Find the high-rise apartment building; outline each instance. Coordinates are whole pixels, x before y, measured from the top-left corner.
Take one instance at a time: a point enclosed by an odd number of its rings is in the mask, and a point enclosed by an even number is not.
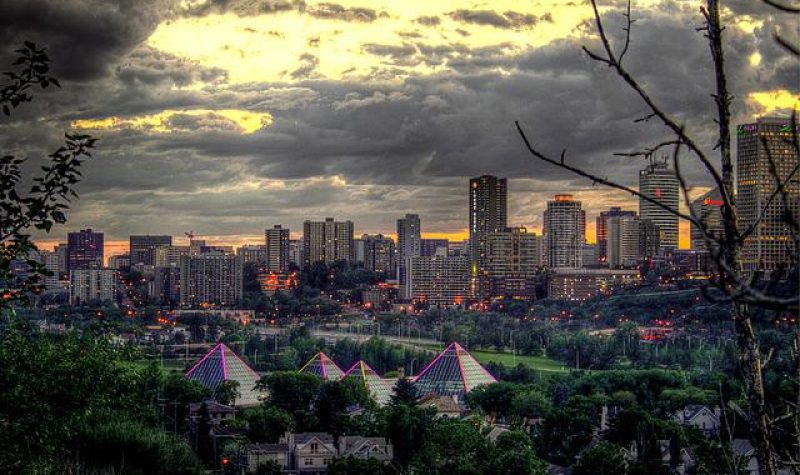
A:
[[[657,225],[652,220],[639,218],[639,256],[643,259],[651,262],[659,258],[660,240],[661,233]]]
[[[127,252],[126,253],[113,255],[108,258],[108,268],[118,270],[130,267],[130,256]]]
[[[612,217],[619,216],[636,216],[636,212],[631,210],[623,210],[619,207],[611,207],[609,210],[601,212],[596,219],[596,232],[597,254],[597,261],[600,263],[606,262],[608,257],[607,245],[608,231],[607,220]],[[590,262],[584,261],[585,266],[591,264]]]
[[[116,289],[117,275],[116,271],[112,269],[90,268],[78,268],[70,270],[70,302],[74,305],[81,305],[99,302],[114,302],[116,299]]]
[[[241,259],[243,264],[254,263],[265,264],[267,260],[267,245],[241,245],[236,252]]]
[[[454,257],[420,257],[408,258],[408,286],[410,290],[410,298],[417,302],[424,302],[430,305],[463,305],[466,301],[470,275],[469,268],[469,260],[468,256]]]
[[[666,161],[653,161],[643,170],[639,174],[639,192],[648,197],[677,211],[679,204],[679,181],[673,170],[670,169]],[[659,240],[661,250],[672,251],[678,249],[679,227],[678,217],[657,205],[640,197],[639,204],[639,218],[650,220],[658,227],[660,234]]]
[[[305,265],[310,265],[316,262],[323,261],[329,263],[341,260],[349,262],[354,262],[354,225],[352,221],[337,222],[332,218],[326,218],[324,222],[305,221],[303,227],[303,237],[304,259]]]
[[[364,250],[364,265],[365,269],[388,276],[393,276],[395,273],[395,246],[393,240],[380,234],[374,235],[363,234],[361,238],[361,242]]]
[[[506,228],[506,229],[487,235],[487,251],[485,263],[486,276],[489,283],[489,292],[492,297],[509,296],[529,300],[536,298],[536,278],[537,270],[543,266],[542,257],[543,238],[533,233],[528,233],[525,227]]]
[[[474,279],[471,283],[471,294],[477,296],[487,293],[484,268],[486,255],[487,241],[489,234],[505,229],[507,225],[507,180],[490,175],[483,175],[469,180],[469,235],[470,243],[471,275]]]
[[[289,244],[289,262],[294,265],[298,267],[302,267],[304,262],[303,243],[303,239],[290,239]]]
[[[798,255],[789,226],[785,221],[784,213],[787,209],[797,221],[800,216],[800,180],[796,178],[785,185],[787,203],[780,194],[774,199],[769,201],[777,187],[777,182],[770,163],[771,158],[779,179],[784,183],[800,159],[792,146],[792,126],[790,118],[764,117],[751,124],[745,124],[737,126],[737,195],[738,227],[743,232],[754,227],[754,232],[747,238],[742,254],[743,269],[749,272],[757,270],[771,271],[790,264],[790,255]]]
[[[104,251],[104,233],[93,232],[92,228],[75,232],[68,233],[67,252],[67,271],[83,269],[98,269],[103,267]]]
[[[285,228],[280,225],[275,225],[271,228],[265,230],[266,258],[266,264],[268,270],[278,274],[283,274],[288,270],[289,264],[289,250],[290,232],[289,228]]]
[[[610,268],[629,268],[636,267],[639,263],[641,259],[640,250],[640,219],[635,215],[619,215],[606,218],[607,234],[607,261]]]
[[[583,247],[585,240],[585,212],[580,201],[574,200],[572,195],[566,194],[555,195],[553,200],[548,201],[546,210],[544,212],[543,231],[545,242],[546,262],[549,267],[565,267],[578,268],[583,266]]]
[[[217,249],[210,249],[195,255],[183,256],[181,260],[180,273],[180,302],[182,306],[196,308],[209,306],[234,307],[239,303],[242,297],[243,274],[241,258],[228,251]]]
[[[715,188],[696,199],[690,204],[694,215],[698,217],[712,237],[720,237],[723,235],[722,206],[723,204],[719,190]],[[708,250],[706,240],[702,231],[696,225],[691,224],[690,236],[691,242],[691,249],[700,251],[704,250]]]
[[[408,263],[409,259],[421,256],[421,224],[419,215],[415,214],[406,214],[406,216],[397,220],[397,234],[398,238],[397,247],[397,267],[398,271],[397,275],[400,297],[404,299],[412,298],[408,284]]]
[[[130,235],[130,249],[131,265],[142,264],[148,266],[156,266],[156,249],[163,246],[172,246],[172,236],[166,235]]]
[[[44,285],[46,290],[52,290],[60,288],[60,278],[61,272],[60,261],[58,253],[54,251],[49,251],[43,250],[39,252],[40,262],[52,275],[43,277],[42,282]]]
[[[182,256],[187,256],[191,254],[190,246],[168,245],[156,247],[153,252],[154,258],[154,267],[162,267],[179,266]]]

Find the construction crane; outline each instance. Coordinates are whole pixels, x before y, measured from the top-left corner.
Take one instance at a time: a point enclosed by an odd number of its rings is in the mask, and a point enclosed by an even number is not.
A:
[[[193,230],[191,230],[187,232],[184,232],[185,236],[191,241],[195,236]]]

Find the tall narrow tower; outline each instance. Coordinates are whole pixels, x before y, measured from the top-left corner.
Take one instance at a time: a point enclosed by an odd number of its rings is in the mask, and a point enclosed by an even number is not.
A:
[[[679,204],[679,184],[678,179],[674,171],[670,169],[665,158],[663,162],[654,159],[645,169],[640,171],[639,178],[639,191],[646,196],[655,200],[677,211]],[[639,204],[639,215],[642,220],[649,220],[658,227],[660,234],[660,250],[674,250],[678,249],[679,228],[678,217],[655,204],[640,197]]]
[[[469,181],[469,227],[470,249],[470,272],[472,279],[472,287],[471,292],[475,297],[484,293],[485,283],[484,279],[487,251],[487,241],[490,234],[503,230],[507,227],[507,179],[489,175],[484,175],[479,177],[473,178]]]
[[[411,298],[410,290],[408,287],[408,272],[410,258],[421,256],[421,224],[419,215],[415,214],[406,214],[406,216],[397,220],[397,231],[398,241],[397,250],[398,254],[397,259],[398,281],[401,297],[406,299]]]

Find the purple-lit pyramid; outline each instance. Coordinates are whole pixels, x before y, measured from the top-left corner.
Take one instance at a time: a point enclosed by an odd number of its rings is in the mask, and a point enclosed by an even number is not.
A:
[[[419,396],[424,396],[429,394],[462,396],[479,385],[495,383],[496,379],[484,368],[461,346],[457,343],[453,343],[446,348],[427,366],[421,371],[414,381]]]
[[[238,390],[240,394],[234,403],[238,406],[258,405],[263,394],[253,388],[261,377],[243,361],[229,348],[221,342],[215,346],[197,363],[185,374],[186,378],[198,381],[210,391],[213,396],[223,381],[237,381],[239,385]]]
[[[315,375],[326,381],[338,381],[345,374],[324,352],[319,352],[298,371]]]
[[[349,378],[353,378],[359,380],[365,387],[370,396],[381,406],[386,405],[390,399],[392,390],[390,385],[383,379],[363,360],[359,360],[345,373],[342,379]]]

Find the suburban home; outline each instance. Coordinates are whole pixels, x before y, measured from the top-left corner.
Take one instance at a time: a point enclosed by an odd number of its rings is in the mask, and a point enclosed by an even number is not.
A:
[[[299,473],[324,473],[327,467],[337,455],[337,452],[332,435],[325,433],[288,433],[280,438],[279,443],[287,445],[292,455],[293,469]]]
[[[421,398],[418,403],[419,407],[423,408],[432,407],[436,410],[436,418],[452,418],[457,419],[461,417],[464,412],[464,410],[457,400],[456,396],[430,394]]]
[[[386,438],[378,437],[342,436],[338,438],[338,451],[339,457],[353,457],[359,459],[376,459],[386,462],[390,462],[393,458],[393,447]]]
[[[197,423],[199,417],[201,406],[205,403],[209,416],[209,421],[212,426],[220,425],[224,421],[234,419],[235,412],[233,407],[221,404],[213,400],[207,400],[201,403],[189,403],[189,419],[192,424]]]
[[[677,422],[684,426],[694,427],[700,431],[707,437],[715,437],[720,433],[721,423],[721,411],[719,407],[710,408],[704,405],[688,405],[674,414],[673,419]]]

